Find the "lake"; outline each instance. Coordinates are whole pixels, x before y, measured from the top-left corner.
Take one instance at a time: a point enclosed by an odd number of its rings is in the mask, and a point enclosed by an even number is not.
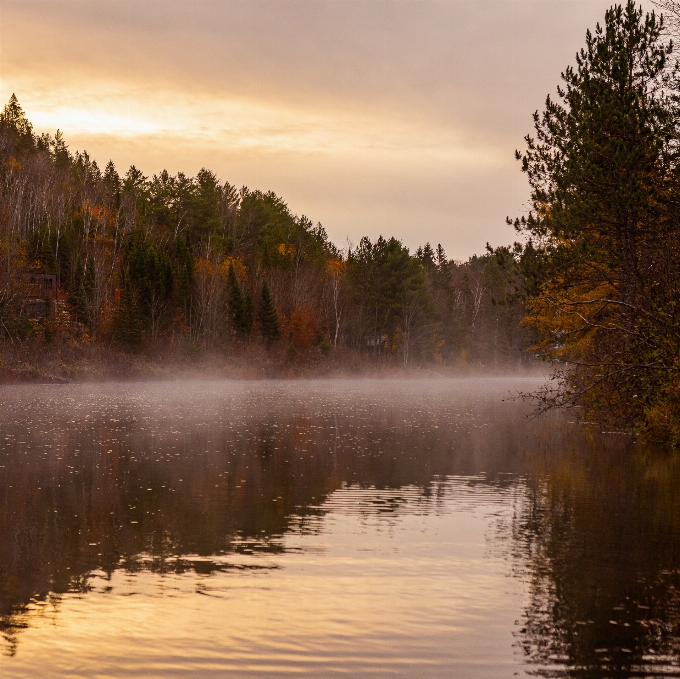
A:
[[[652,677],[680,676],[680,456],[635,445],[627,435],[577,423],[568,413],[527,419],[527,404],[512,397],[539,387],[540,380],[484,379],[167,382],[163,383],[0,387],[0,675],[4,677],[336,677]]]

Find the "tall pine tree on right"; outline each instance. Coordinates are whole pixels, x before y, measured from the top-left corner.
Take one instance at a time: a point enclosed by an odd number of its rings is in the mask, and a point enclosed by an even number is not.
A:
[[[678,71],[671,44],[663,40],[663,19],[628,2],[607,10],[604,23],[586,34],[586,46],[576,54],[576,66],[565,69],[556,102],[548,96],[543,113],[534,113],[535,136],[526,136],[526,151],[516,153],[532,189],[530,214],[513,223],[526,240],[515,251],[526,282],[527,322],[537,328],[541,339],[535,350],[554,364],[553,382],[535,395],[540,409],[577,406],[587,418],[605,420],[672,444],[680,443],[680,209]]]

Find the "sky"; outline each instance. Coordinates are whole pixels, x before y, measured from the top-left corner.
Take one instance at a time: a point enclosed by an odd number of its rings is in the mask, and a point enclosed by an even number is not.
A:
[[[426,242],[442,244],[450,258],[465,259],[491,245],[509,244],[516,236],[504,219],[527,213],[528,187],[514,154],[532,128],[532,115],[556,89],[563,71],[612,2],[593,0],[0,0],[0,101],[5,103],[14,92],[38,133],[62,130],[71,151],[86,150],[103,167],[111,158],[122,175],[132,163],[149,176],[163,169],[193,175],[204,166],[234,185],[275,191],[295,213],[321,222],[336,245],[356,244],[362,236],[396,236],[412,249]]]

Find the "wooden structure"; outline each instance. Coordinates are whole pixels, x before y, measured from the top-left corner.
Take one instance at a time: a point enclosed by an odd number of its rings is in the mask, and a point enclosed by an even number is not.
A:
[[[24,307],[30,319],[41,319],[46,317],[50,312],[55,310],[56,303],[59,293],[59,283],[57,274],[46,274],[30,272],[27,275],[27,293]]]

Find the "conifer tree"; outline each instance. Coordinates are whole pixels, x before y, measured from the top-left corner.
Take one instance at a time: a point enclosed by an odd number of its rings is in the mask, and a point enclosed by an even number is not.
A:
[[[72,161],[72,157],[65,142],[62,132],[57,130],[51,145],[53,158],[57,167],[63,169],[67,169]]]
[[[260,330],[265,343],[269,347],[281,337],[276,309],[266,282],[263,282],[259,311]]]
[[[32,139],[33,135],[33,129],[32,125],[28,120],[15,94],[12,94],[8,102],[0,115],[0,125],[12,129],[21,136]]]
[[[125,264],[127,271],[127,279],[134,290],[138,308],[146,330],[151,338],[155,338],[163,325],[167,320],[169,305],[173,289],[173,274],[171,264],[165,255],[156,248],[151,240],[146,238],[142,233],[136,232],[128,242],[125,254]]]
[[[193,259],[190,247],[186,240],[183,236],[179,236],[176,241],[175,245],[174,260],[174,270],[173,274],[175,303],[183,309],[186,315],[187,310],[190,304],[191,292],[191,288],[193,281]]]
[[[80,323],[85,327],[89,327],[90,318],[88,310],[87,289],[87,285],[89,281],[82,260],[79,260],[76,266],[73,284],[67,300],[76,319]]]
[[[632,0],[607,10],[604,23],[586,35],[586,45],[576,56],[576,67],[564,70],[558,101],[547,98],[545,112],[534,114],[535,137],[526,136],[527,150],[517,154],[531,186],[533,208],[528,218],[515,221],[515,228],[530,237],[520,261],[531,284],[529,297],[530,321],[542,336],[538,350],[546,357],[559,360],[558,389],[545,391],[540,405],[585,406],[588,417],[597,415],[636,426],[648,425],[660,394],[672,383],[677,384],[680,316],[677,310],[680,225],[677,217],[678,175],[678,123],[680,115],[677,98],[667,94],[677,72],[669,66],[672,44],[663,42],[663,22],[652,13],[645,15]],[[671,415],[680,442],[680,407],[675,405]],[[671,402],[680,404],[676,391]]]
[[[248,338],[252,327],[252,307],[249,296],[243,292],[236,275],[233,263],[231,263],[228,270],[229,306],[229,311],[233,327],[238,337],[244,340]]]
[[[114,338],[124,347],[132,351],[138,351],[141,347],[144,336],[144,332],[142,319],[134,299],[129,281],[126,279],[121,293],[120,304],[115,317],[114,326]]]

